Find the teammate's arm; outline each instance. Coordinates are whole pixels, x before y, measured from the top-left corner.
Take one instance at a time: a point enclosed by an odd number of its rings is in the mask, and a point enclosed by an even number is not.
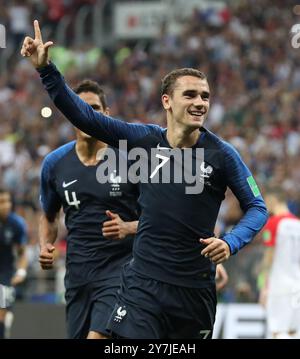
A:
[[[110,219],[110,220],[104,222],[103,225],[102,232],[104,237],[109,239],[120,240],[124,239],[127,236],[136,234],[138,225],[138,221],[134,221],[126,222],[121,219],[119,215],[108,210],[107,209],[106,214]]]
[[[56,240],[58,231],[58,222],[61,205],[61,200],[56,190],[55,183],[55,175],[52,167],[55,165],[55,156],[51,152],[43,161],[41,172],[40,187],[40,201],[42,209],[42,214],[39,223],[39,236],[40,252],[39,261],[42,268],[46,270],[53,268],[54,256],[54,251],[55,249],[54,244]]]
[[[273,260],[274,254],[274,247],[266,247],[264,250],[264,255],[261,263],[260,274],[262,281],[259,296],[259,303],[263,306],[267,305],[266,304],[267,297],[268,293],[268,281],[269,275]]]
[[[24,244],[17,244],[16,247],[17,259],[16,272],[11,281],[11,284],[14,286],[19,284],[23,282],[25,279],[27,275],[27,271],[28,261],[26,250],[26,245]]]
[[[47,270],[53,268],[54,260],[54,254],[55,248],[54,244],[56,240],[58,231],[58,226],[59,212],[51,216],[44,213],[40,216],[39,229],[39,238],[40,250],[39,261],[42,269]]]
[[[59,109],[72,124],[84,132],[114,147],[119,147],[119,139],[126,139],[129,147],[133,146],[136,141],[150,132],[150,128],[156,127],[154,126],[128,123],[115,119],[93,110],[92,107],[85,102],[67,86],[62,76],[57,69],[54,64],[50,63],[48,53],[48,48],[54,44],[51,42],[43,43],[41,32],[37,19],[34,23],[35,38],[25,37],[21,51],[22,56],[29,57],[32,64],[40,73],[43,84],[57,108]]]
[[[275,217],[271,217],[266,224],[264,228],[261,233],[261,237],[264,248],[264,254],[260,266],[259,270],[260,270],[258,283],[259,291],[259,303],[264,306],[266,305],[268,293],[268,288],[269,276],[274,256],[276,241],[276,231],[277,225],[275,225]]]
[[[22,218],[19,218],[17,222],[17,234],[15,246],[17,258],[16,269],[16,271],[11,281],[11,283],[13,286],[17,285],[21,283],[26,279],[27,273],[28,261],[26,247],[27,249],[27,240],[28,242],[27,236],[28,236],[26,223],[25,222]]]

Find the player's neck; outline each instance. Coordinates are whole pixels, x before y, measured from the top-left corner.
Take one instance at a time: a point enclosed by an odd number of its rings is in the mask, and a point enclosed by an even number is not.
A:
[[[101,159],[98,154],[98,157],[97,155],[99,150],[104,150],[107,148],[107,144],[104,143],[100,141],[98,141],[92,138],[90,138],[86,140],[77,140],[76,143],[76,152],[80,161],[85,165],[87,166],[96,165]]]
[[[197,142],[200,135],[200,130],[198,129],[191,130],[189,129],[184,129],[180,127],[175,125],[176,126],[170,125],[172,126],[168,126],[167,133],[167,138],[169,143],[172,148],[189,148],[195,145]]]
[[[281,215],[288,214],[289,212],[289,210],[286,204],[279,204],[275,206],[273,211],[274,215],[278,216]]]

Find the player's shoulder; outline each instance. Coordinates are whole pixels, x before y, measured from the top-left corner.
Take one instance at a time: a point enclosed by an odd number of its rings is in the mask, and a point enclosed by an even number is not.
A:
[[[147,134],[148,133],[159,133],[163,132],[165,128],[164,128],[157,124],[153,124],[138,122],[131,122],[126,124],[133,127],[135,127],[141,130],[145,130]]]
[[[160,135],[167,129],[153,123],[134,123],[131,125],[136,126],[137,126],[143,131],[141,132],[145,135]]]
[[[133,148],[139,147],[144,148],[148,147],[151,148],[155,145],[156,146],[158,142],[165,141],[165,136],[166,128],[164,128],[156,124],[150,124],[134,123],[131,125],[136,126],[135,128],[136,132],[135,133],[135,138],[133,142],[131,143],[130,147]]]
[[[227,151],[230,153],[233,152],[233,153],[237,152],[233,145],[226,141],[222,138],[218,136],[214,133],[207,129],[203,128],[202,128],[204,139],[207,144],[210,144],[211,147],[215,147],[215,148]]]
[[[155,135],[162,135],[163,133],[166,129],[156,124],[145,124],[143,125],[146,130],[148,134]]]
[[[76,141],[72,141],[61,146],[47,154],[45,158],[44,159],[42,166],[43,169],[48,169],[53,168],[56,164],[58,162],[63,158],[74,148]]]
[[[145,126],[150,130],[148,131],[158,132],[160,133],[164,131],[166,129],[156,124],[146,124]]]
[[[225,158],[230,159],[240,158],[240,155],[236,148],[231,144],[207,129],[203,128],[204,136],[205,147],[208,148],[212,149],[219,150]]]
[[[12,225],[17,227],[23,230],[24,229],[25,231],[26,227],[26,224],[25,219],[16,213],[15,212],[11,212],[8,217],[8,222]]]

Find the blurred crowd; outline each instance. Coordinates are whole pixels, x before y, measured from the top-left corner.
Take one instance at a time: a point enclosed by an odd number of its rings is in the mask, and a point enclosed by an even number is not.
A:
[[[102,49],[89,44],[78,48],[59,43],[52,51],[52,58],[64,74],[69,84],[74,85],[82,79],[88,77],[100,82],[108,96],[108,101],[112,115],[130,122],[156,123],[165,127],[165,118],[160,101],[160,80],[168,71],[180,67],[197,67],[207,74],[212,93],[210,114],[206,124],[208,128],[234,145],[239,151],[252,171],[261,189],[279,186],[285,190],[290,210],[300,216],[300,52],[292,47],[290,30],[300,19],[293,11],[296,1],[264,0],[234,1],[219,15],[219,21],[212,20],[212,16],[206,11],[195,10],[180,33],[170,33],[166,25],[162,26],[159,36],[155,39],[142,42],[127,41],[115,41]],[[75,12],[83,5],[93,6],[93,1],[64,0],[58,1],[0,1],[0,23],[5,24],[12,39],[15,51],[8,70],[0,76],[0,181],[13,192],[17,211],[27,219],[30,233],[30,253],[32,277],[46,277],[35,286],[36,294],[42,294],[48,290],[45,279],[55,277],[55,273],[41,273],[38,267],[38,243],[37,227],[39,212],[39,174],[42,160],[48,152],[74,138],[73,129],[53,107],[37,78],[37,74],[26,61],[20,57],[18,47],[25,34],[31,33],[32,18],[40,18],[42,26],[49,23],[53,31],[65,14]],[[256,284],[262,248],[259,235],[255,241],[225,264],[230,276],[229,284],[222,294],[222,300],[248,302],[257,300]],[[242,215],[233,194],[229,192],[221,210],[217,228],[220,232],[230,229]],[[65,232],[61,231],[60,238],[57,273],[62,274]],[[46,106],[52,107],[53,114],[48,118],[41,117],[41,109]]]

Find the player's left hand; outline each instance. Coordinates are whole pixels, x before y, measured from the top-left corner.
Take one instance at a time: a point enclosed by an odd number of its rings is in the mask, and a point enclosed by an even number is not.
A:
[[[106,210],[106,215],[111,219],[103,223],[102,233],[105,238],[116,240],[121,240],[125,238],[128,234],[126,222],[123,221],[118,214],[114,213],[110,212],[112,211]]]
[[[219,264],[225,261],[229,258],[230,254],[230,249],[227,243],[221,239],[213,237],[209,237],[211,238],[204,239],[200,239],[199,242],[207,246],[201,251],[202,255],[208,258],[215,264]]]

